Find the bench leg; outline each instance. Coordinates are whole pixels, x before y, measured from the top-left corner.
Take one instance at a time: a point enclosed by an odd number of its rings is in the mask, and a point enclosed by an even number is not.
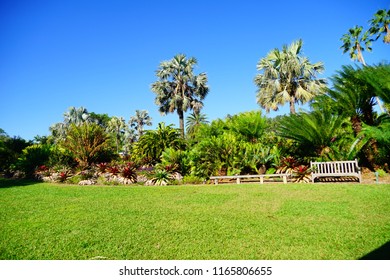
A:
[[[260,184],[263,184],[263,177],[260,177]]]
[[[283,176],[283,183],[286,184],[287,182],[287,176]]]
[[[240,178],[238,178],[236,180],[238,185],[239,183],[240,185]]]
[[[214,179],[215,186],[216,185],[218,185],[218,179]]]

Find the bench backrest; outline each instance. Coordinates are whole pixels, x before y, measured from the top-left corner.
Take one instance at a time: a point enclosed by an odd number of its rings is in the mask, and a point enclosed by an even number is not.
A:
[[[311,162],[311,169],[314,174],[355,174],[360,172],[360,168],[359,168],[357,160],[352,160],[354,161],[343,161],[321,162]]]

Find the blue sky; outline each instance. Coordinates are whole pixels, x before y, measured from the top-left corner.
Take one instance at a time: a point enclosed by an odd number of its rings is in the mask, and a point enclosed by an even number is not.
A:
[[[0,5],[0,126],[8,135],[31,139],[36,135],[48,135],[50,125],[63,120],[63,114],[70,107],[86,107],[89,111],[123,117],[127,120],[139,109],[148,110],[154,126],[161,121],[178,126],[178,118],[176,114],[160,116],[150,86],[156,79],[155,73],[161,61],[168,60],[180,53],[196,57],[199,63],[194,72],[206,72],[209,79],[210,92],[204,101],[205,105],[203,112],[212,120],[245,111],[260,109],[256,102],[256,88],[252,81],[257,73],[255,64],[273,48],[279,48],[300,38],[304,41],[304,54],[313,62],[323,61],[326,70],[323,77],[330,77],[344,65],[354,63],[340,49],[342,35],[355,25],[368,26],[368,21],[378,9],[390,9],[390,3],[384,0],[272,1],[214,1],[210,0],[184,1],[118,1],[59,0],[53,1],[1,0]],[[373,44],[373,53],[365,52],[364,57],[368,64],[378,63],[389,58],[390,46],[378,41]],[[287,106],[268,116],[287,113]]]

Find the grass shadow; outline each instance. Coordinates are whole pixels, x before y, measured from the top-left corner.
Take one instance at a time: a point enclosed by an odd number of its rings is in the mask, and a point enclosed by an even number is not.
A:
[[[360,258],[360,260],[390,260],[390,241],[389,241],[378,248],[372,251]]]
[[[3,188],[21,187],[35,184],[40,183],[39,181],[31,179],[14,179],[0,178],[0,189]]]

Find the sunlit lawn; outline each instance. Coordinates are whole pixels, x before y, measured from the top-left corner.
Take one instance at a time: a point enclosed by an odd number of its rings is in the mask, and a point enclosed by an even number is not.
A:
[[[390,185],[336,184],[258,184],[149,187],[143,186],[74,186],[27,182],[22,186],[17,182],[0,180],[0,259],[212,259],[358,259],[390,241]]]

